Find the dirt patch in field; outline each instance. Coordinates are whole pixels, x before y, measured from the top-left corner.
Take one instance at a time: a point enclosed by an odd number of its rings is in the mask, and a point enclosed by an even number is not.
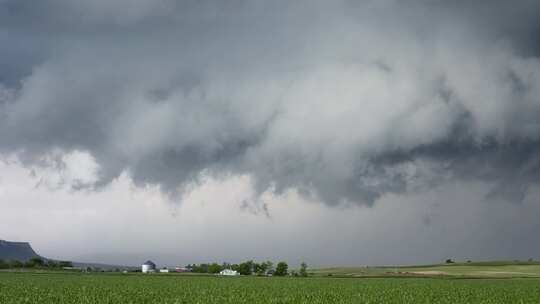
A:
[[[474,273],[488,275],[535,275],[534,273],[520,272],[502,271],[478,271]]]
[[[429,271],[421,271],[409,272],[413,274],[428,275],[446,275],[447,273],[442,271],[438,271],[433,270]]]

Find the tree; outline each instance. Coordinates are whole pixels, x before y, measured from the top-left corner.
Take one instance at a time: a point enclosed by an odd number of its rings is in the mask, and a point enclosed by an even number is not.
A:
[[[9,267],[8,263],[7,263],[0,259],[0,269],[5,269],[9,268]]]
[[[241,264],[238,265],[238,269],[237,271],[242,275],[251,275],[253,270],[253,264],[254,264],[252,260],[241,263]]]
[[[44,266],[45,263],[43,259],[39,257],[33,257],[26,263],[31,267],[40,267]]]
[[[58,268],[59,266],[59,264],[52,260],[48,260],[47,263],[47,267],[52,268]]]
[[[276,269],[274,275],[279,276],[284,276],[288,274],[288,266],[286,262],[282,261],[277,264]]]
[[[71,261],[60,261],[58,264],[58,266],[62,268],[65,267],[73,267],[73,265]]]
[[[197,273],[208,273],[209,264],[202,264],[198,265],[194,264],[192,266],[192,272]]]
[[[25,265],[23,263],[17,260],[12,260],[7,264],[9,264],[9,268],[21,268]]]
[[[450,264],[454,263],[455,262],[451,259],[447,259],[445,262],[445,263]]]
[[[23,268],[34,268],[36,266],[33,262],[29,261],[28,261],[24,263],[23,264]]]
[[[213,263],[208,266],[208,272],[211,273],[218,273],[223,270],[222,266],[216,263]]]
[[[267,262],[262,262],[259,269],[259,273],[262,275],[265,275],[269,273],[273,268],[273,263],[270,261],[265,261]]]
[[[259,263],[253,263],[253,273],[258,274],[256,275],[261,275],[263,273],[262,270],[263,265]]]
[[[265,272],[267,272],[273,270],[273,262],[269,261],[267,261],[262,264],[264,264],[266,269],[265,268]]]
[[[257,263],[253,263],[253,272],[260,276],[267,274],[270,270],[272,270],[273,263],[270,261],[265,261],[267,262]]]
[[[308,276],[307,269],[307,264],[304,262],[302,262],[301,265],[299,272],[299,275],[303,277],[307,277]]]

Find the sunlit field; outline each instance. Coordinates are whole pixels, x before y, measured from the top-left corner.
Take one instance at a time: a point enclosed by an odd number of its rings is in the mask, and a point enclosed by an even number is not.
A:
[[[481,262],[459,263],[445,264],[392,267],[343,267],[325,268],[312,270],[312,274],[318,276],[358,277],[389,276],[423,276],[438,277],[443,276],[447,277],[478,278],[540,278],[540,263],[536,262],[510,261],[491,261],[489,262]]]
[[[540,299],[540,279],[476,279],[408,278],[296,278],[236,277],[231,278],[204,276],[158,275],[131,274],[127,275],[115,274],[32,273],[0,273],[0,303],[171,303],[359,303],[538,303]]]

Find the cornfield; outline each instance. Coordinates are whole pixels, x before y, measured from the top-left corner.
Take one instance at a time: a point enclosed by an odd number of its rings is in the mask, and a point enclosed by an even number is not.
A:
[[[237,277],[232,278],[185,276],[172,274],[165,275],[43,273],[0,273],[0,304],[21,303],[57,303],[61,304],[108,303],[167,303],[171,304],[188,303],[364,303],[484,303],[488,304],[509,303],[540,303],[540,279],[476,279],[378,278],[363,279],[353,278],[291,278]]]

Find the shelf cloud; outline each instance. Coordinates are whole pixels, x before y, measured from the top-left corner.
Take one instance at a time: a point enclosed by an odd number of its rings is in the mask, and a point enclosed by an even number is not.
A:
[[[199,181],[202,176],[250,176],[257,194],[269,191],[279,194],[292,189],[330,205],[349,204],[372,205],[384,195],[423,191],[445,181],[480,181],[492,185],[488,197],[521,203],[530,185],[540,180],[540,26],[536,13],[540,8],[538,1],[396,1],[204,1],[140,0],[134,1],[0,0],[0,154],[17,156],[25,165],[42,164],[45,156],[74,153],[92,161],[95,174],[73,183],[74,188],[98,189],[127,172],[136,185],[156,185],[171,195],[179,194],[185,186]]]

